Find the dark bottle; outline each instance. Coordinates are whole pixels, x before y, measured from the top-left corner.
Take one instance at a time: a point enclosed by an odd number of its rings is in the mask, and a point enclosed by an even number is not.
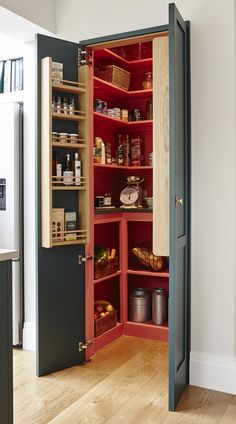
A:
[[[70,154],[66,154],[65,157],[65,165],[63,173],[63,181],[64,185],[73,185],[73,174],[72,163],[71,159]]]
[[[117,151],[117,161],[118,165],[121,165],[121,167],[124,163],[124,155],[123,148],[122,135],[119,134],[118,136]]]
[[[56,153],[55,164],[55,174],[54,174],[57,178],[56,177],[56,181],[61,182],[62,180],[62,162],[59,156],[59,153]]]

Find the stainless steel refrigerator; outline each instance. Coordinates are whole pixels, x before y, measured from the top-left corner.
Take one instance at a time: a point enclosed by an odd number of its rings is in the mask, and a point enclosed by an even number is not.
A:
[[[21,341],[23,313],[23,236],[22,201],[23,197],[22,150],[23,131],[22,128],[22,105],[15,103],[9,103],[5,104],[0,104],[0,248],[14,249],[19,251],[19,258],[12,263],[12,283],[13,305],[13,345],[21,345]]]

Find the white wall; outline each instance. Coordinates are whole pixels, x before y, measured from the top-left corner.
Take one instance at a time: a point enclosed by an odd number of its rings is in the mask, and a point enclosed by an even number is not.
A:
[[[54,33],[56,29],[56,0],[39,0],[41,1],[33,0],[0,0],[0,6],[1,6],[30,21]]]
[[[235,170],[235,69],[234,0],[177,0],[176,4],[184,18],[191,21],[192,99],[192,326],[191,383],[236,393],[235,336],[236,327],[235,318],[236,307],[235,300],[235,260],[236,254],[235,237],[236,233],[235,224],[236,217],[235,200],[236,187]],[[76,41],[119,32],[165,24],[168,22],[168,0],[147,0],[143,2],[135,0],[112,2],[105,0],[95,1],[87,0],[85,9],[84,1],[70,0],[70,7],[62,0],[57,0],[57,30],[58,36]]]
[[[0,33],[0,60],[5,59],[19,57],[24,57],[24,91],[1,95],[1,102],[18,101],[23,101],[24,107],[24,155],[23,159],[24,163],[24,274],[25,278],[24,283],[24,298],[25,304],[23,338],[23,345],[25,349],[35,350],[36,341],[35,334],[35,323],[36,319],[35,308],[35,295],[36,291],[35,282],[35,185],[35,110],[35,53],[34,42],[28,43],[23,43],[15,39],[4,36]]]

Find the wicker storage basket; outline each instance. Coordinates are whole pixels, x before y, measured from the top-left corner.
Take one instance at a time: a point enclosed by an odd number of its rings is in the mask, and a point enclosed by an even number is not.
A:
[[[96,337],[104,333],[110,329],[116,326],[117,322],[117,312],[115,309],[114,311],[104,317],[98,318],[95,322],[94,324],[95,328],[95,337]]]
[[[96,69],[95,71],[95,75],[100,78],[121,88],[127,90],[129,89],[130,79],[131,75],[130,72],[124,70],[114,65],[109,65],[101,69]]]
[[[118,257],[113,257],[115,258],[112,258],[98,262],[95,262],[94,273],[94,278],[97,279],[101,278],[106,276],[117,272],[118,270]]]

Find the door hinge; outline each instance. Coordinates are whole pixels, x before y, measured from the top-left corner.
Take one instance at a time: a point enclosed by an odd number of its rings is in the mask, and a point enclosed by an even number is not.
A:
[[[85,342],[86,343],[82,342],[79,342],[79,352],[83,352],[82,351],[94,346],[95,342],[94,343],[94,339],[92,339]]]
[[[92,66],[93,64],[92,57],[92,53],[88,50],[83,49],[79,48],[78,49],[78,67],[85,65]]]
[[[78,254],[78,264],[80,265],[85,262],[88,261],[90,261],[94,259],[93,255],[89,255],[85,257],[82,257],[84,256],[80,254],[79,256]]]

